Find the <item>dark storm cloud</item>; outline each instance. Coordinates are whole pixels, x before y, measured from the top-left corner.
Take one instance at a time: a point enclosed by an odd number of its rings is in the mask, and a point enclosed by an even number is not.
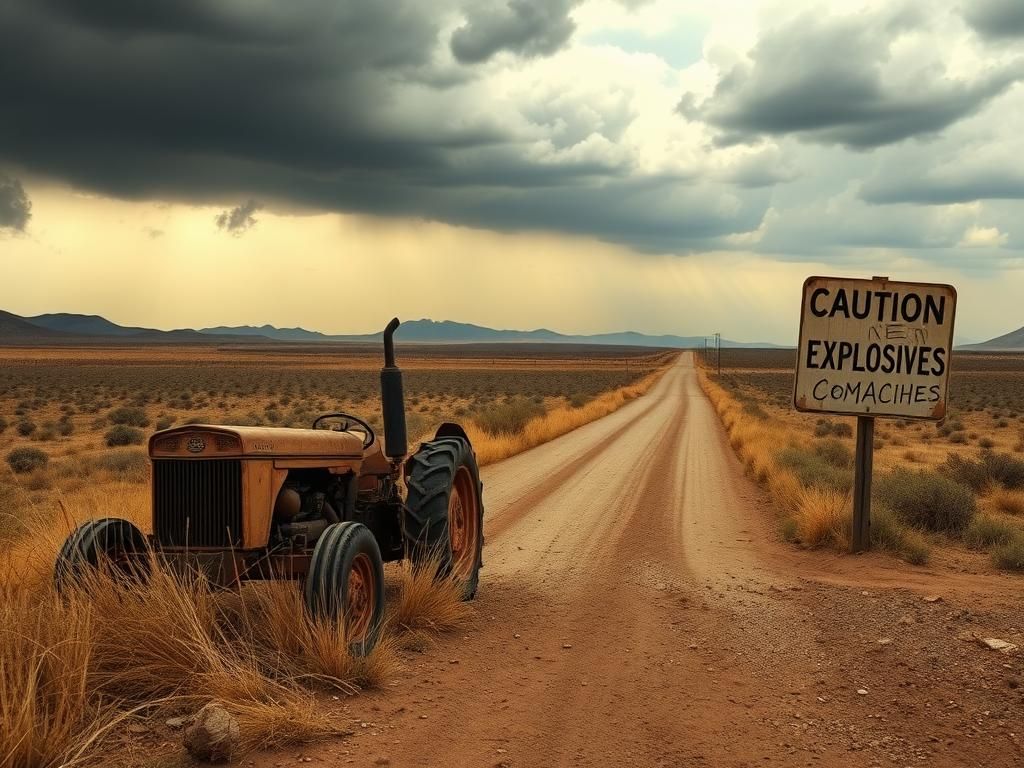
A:
[[[215,222],[218,228],[233,235],[241,235],[256,225],[257,221],[254,214],[263,206],[251,199],[246,202],[231,209],[223,211],[215,217]]]
[[[475,68],[453,63],[446,48],[453,45],[469,61],[503,50],[528,56],[553,51],[572,35],[569,1],[520,0],[490,9],[462,0],[367,2],[335,0],[225,0],[221,2],[105,0],[8,0],[0,3],[0,162],[118,198],[215,204],[255,198],[267,206],[420,216],[500,230],[545,229],[592,235],[645,248],[682,250],[713,236],[756,228],[768,202],[760,192],[678,177],[635,180],[628,160],[612,151],[626,116],[588,127],[585,117],[561,122],[531,98],[532,111],[475,89]],[[604,139],[578,153],[565,143],[594,137]],[[564,136],[552,139],[550,126],[565,124]],[[465,20],[451,40],[441,32],[458,24]]]
[[[0,229],[6,228],[18,231],[24,231],[31,216],[31,203],[20,181],[16,179],[0,174]]]
[[[955,173],[934,173],[922,167],[920,175],[899,175],[879,176],[869,179],[863,186],[860,197],[867,202],[877,204],[910,203],[921,205],[945,205],[983,200],[1024,200],[1024,172],[1008,166],[1001,168],[963,169]]]
[[[972,0],[965,11],[965,17],[972,27],[983,36],[993,38],[1003,38],[1024,37],[1024,3],[1019,0]]]
[[[690,119],[700,119],[722,130],[720,145],[757,141],[764,136],[796,135],[808,141],[864,149],[895,143],[914,136],[931,135],[975,112],[1024,76],[1021,65],[994,70],[968,83],[948,78],[941,65],[918,66],[918,72],[897,71],[887,65],[892,61],[892,45],[904,35],[917,29],[924,22],[910,11],[884,14],[833,18],[807,14],[767,32],[754,47],[749,60],[724,71],[711,98],[700,104],[688,93],[679,104],[679,111]]]
[[[569,14],[576,0],[508,0],[505,4],[491,2],[477,7],[467,14],[467,21],[451,35],[451,49],[454,56],[463,63],[478,63],[487,60],[502,50],[526,56],[549,55],[561,48],[570,38],[576,27]]]

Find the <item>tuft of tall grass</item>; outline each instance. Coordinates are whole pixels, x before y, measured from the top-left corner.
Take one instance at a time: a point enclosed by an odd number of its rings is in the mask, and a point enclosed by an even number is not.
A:
[[[835,489],[805,488],[795,511],[796,535],[799,543],[812,548],[827,545],[840,549],[847,549],[850,545],[852,510],[850,494]]]
[[[402,561],[395,570],[394,598],[389,601],[389,622],[401,631],[414,632],[444,632],[463,626],[471,615],[470,605],[463,601],[463,589],[455,580],[444,578],[435,578],[438,568],[438,562],[428,562],[415,565],[408,561]]]
[[[1020,571],[1024,571],[1024,536],[1018,536],[1012,540],[995,548],[992,553],[992,558],[995,565],[999,568],[1005,570]]]
[[[1010,490],[1001,487],[993,489],[989,497],[995,508],[1004,513],[1019,516],[1024,516],[1024,491],[1016,490]]]

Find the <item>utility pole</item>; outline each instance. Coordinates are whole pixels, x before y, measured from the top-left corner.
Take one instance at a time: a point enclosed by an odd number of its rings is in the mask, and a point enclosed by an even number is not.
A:
[[[716,345],[717,373],[720,377],[721,371],[721,334],[718,332],[715,333]]]

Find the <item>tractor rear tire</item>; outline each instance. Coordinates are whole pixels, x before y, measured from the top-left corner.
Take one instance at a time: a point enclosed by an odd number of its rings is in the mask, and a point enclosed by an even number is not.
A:
[[[150,554],[145,537],[137,527],[127,520],[116,518],[105,518],[86,522],[74,530],[65,541],[58,554],[55,565],[54,580],[58,592],[74,586],[82,586],[88,583],[88,573],[105,568],[116,578],[126,583],[146,583],[150,574]]]
[[[416,567],[437,560],[437,578],[454,578],[461,586],[463,600],[475,598],[479,583],[479,571],[482,566],[483,528],[483,513],[482,487],[475,454],[468,441],[460,437],[443,437],[423,444],[410,460],[410,468],[407,479],[408,495],[403,522],[403,530],[409,555]]]
[[[352,654],[360,656],[370,653],[376,645],[383,623],[385,603],[383,563],[378,544],[372,532],[360,523],[346,521],[330,525],[318,539],[314,549],[304,587],[304,600],[307,609],[312,616],[343,621],[346,641]]]

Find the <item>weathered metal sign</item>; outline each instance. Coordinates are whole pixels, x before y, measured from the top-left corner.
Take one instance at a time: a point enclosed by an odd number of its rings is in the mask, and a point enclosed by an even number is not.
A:
[[[795,407],[800,411],[869,416],[940,419],[945,415],[957,293],[951,285],[889,281],[885,278],[855,279],[814,276],[804,282],[794,396]]]

